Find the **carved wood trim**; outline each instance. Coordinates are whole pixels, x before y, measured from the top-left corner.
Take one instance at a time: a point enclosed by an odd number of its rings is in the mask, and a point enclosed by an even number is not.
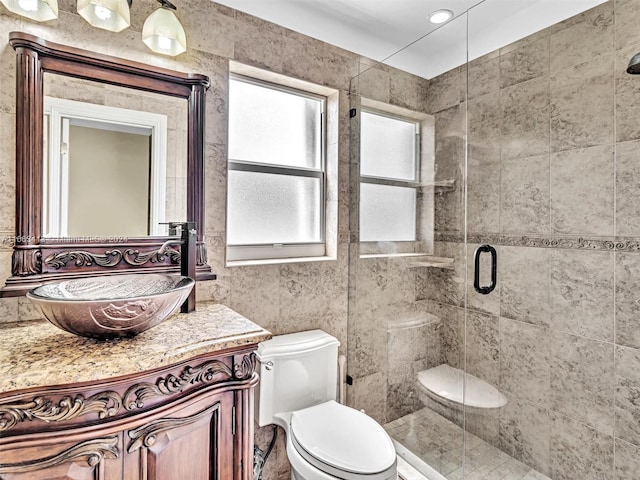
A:
[[[66,396],[56,403],[41,396],[35,397],[29,401],[0,404],[0,431],[6,431],[14,427],[20,422],[38,420],[46,422],[57,422],[71,419],[91,413],[97,414],[100,419],[116,415],[122,407],[122,397],[115,391],[104,391],[85,399],[83,395],[78,395],[74,398]]]
[[[12,257],[12,274],[20,277],[32,275],[41,273],[42,271],[41,251],[38,249],[22,249],[15,251]]]
[[[141,266],[148,262],[155,263],[163,263],[168,259],[174,263],[180,263],[181,253],[173,249],[159,249],[141,253],[138,249],[113,249],[107,251],[103,254],[98,254],[86,251],[72,251],[56,253],[49,255],[44,261],[45,265],[52,268],[59,269],[65,266],[72,261],[76,267],[89,266],[95,265],[106,268],[118,266],[122,261],[131,266]]]
[[[16,474],[33,472],[39,470],[53,467],[60,464],[71,461],[84,461],[87,465],[92,467],[97,465],[107,458],[115,459],[119,458],[120,452],[117,446],[118,440],[117,436],[93,439],[82,442],[67,449],[58,454],[40,459],[27,461],[11,464],[0,464],[0,474]]]
[[[217,373],[221,373],[228,379],[232,378],[232,373],[230,368],[220,360],[212,360],[194,368],[194,367],[187,366],[178,377],[170,375],[164,378],[160,378],[154,383],[147,382],[137,384],[128,389],[124,396],[124,405],[127,410],[139,409],[144,407],[144,401],[152,398],[171,395],[175,393],[182,392],[187,386],[202,383],[206,384],[213,381]]]
[[[168,431],[195,423],[209,415],[214,411],[220,409],[220,402],[217,402],[201,411],[191,416],[180,418],[164,418],[133,430],[129,430],[128,435],[133,440],[129,445],[127,449],[127,453],[131,453],[144,446],[147,448],[152,447],[155,443],[158,435]]]
[[[246,380],[251,378],[256,371],[257,361],[257,357],[255,353],[251,353],[251,354],[243,356],[242,362],[234,365],[234,378],[240,380]]]
[[[252,378],[256,368],[257,358],[253,352],[243,355],[241,362],[237,363],[231,368],[221,360],[215,359],[207,361],[195,367],[188,365],[177,375],[171,374],[157,378],[155,382],[138,382],[126,389],[123,395],[114,390],[106,390],[86,398],[82,395],[67,395],[56,401],[39,394],[29,400],[0,403],[0,432],[7,432],[23,422],[38,420],[48,423],[62,422],[86,415],[97,414],[98,420],[145,408],[146,404],[149,400],[172,396],[193,387],[206,386],[230,380],[246,381]]]

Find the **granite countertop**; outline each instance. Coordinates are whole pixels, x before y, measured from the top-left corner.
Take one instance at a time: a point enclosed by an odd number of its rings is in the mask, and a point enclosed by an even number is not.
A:
[[[59,385],[111,378],[145,371],[169,365],[203,354],[260,342],[271,337],[270,333],[233,310],[221,304],[198,303],[195,312],[187,314],[176,314],[162,323],[132,338],[102,341],[75,336],[52,325],[46,320],[13,324],[0,328],[0,394],[12,391],[35,387]]]

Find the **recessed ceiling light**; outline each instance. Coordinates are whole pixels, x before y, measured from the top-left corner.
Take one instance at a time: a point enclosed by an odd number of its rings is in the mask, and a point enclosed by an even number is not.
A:
[[[445,22],[449,20],[453,17],[453,12],[449,10],[445,9],[441,9],[436,11],[435,11],[428,15],[428,19],[431,23],[436,24],[440,24]]]

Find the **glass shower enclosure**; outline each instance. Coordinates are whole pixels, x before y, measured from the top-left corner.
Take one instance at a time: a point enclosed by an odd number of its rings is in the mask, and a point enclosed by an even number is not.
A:
[[[364,61],[350,85],[351,127],[350,176],[351,185],[349,291],[348,404],[363,409],[386,427],[401,458],[428,479],[520,480],[637,479],[640,466],[640,339],[638,289],[640,285],[640,211],[632,206],[640,191],[638,164],[640,129],[632,111],[640,102],[640,78],[625,74],[627,62],[640,46],[637,5],[626,1],[609,1],[490,52],[480,50],[480,3],[382,62]]]

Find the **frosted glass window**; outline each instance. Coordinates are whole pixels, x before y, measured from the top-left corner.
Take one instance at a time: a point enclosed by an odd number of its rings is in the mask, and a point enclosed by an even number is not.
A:
[[[411,181],[416,180],[416,154],[417,126],[415,122],[385,116],[369,112],[361,111],[361,175]]]
[[[321,213],[322,191],[320,178],[233,170],[229,170],[228,216],[228,244],[236,245],[322,242],[322,228]]]
[[[321,118],[323,102],[319,99],[242,81],[231,78],[230,82],[229,103],[229,158],[235,161],[258,163],[315,169],[321,169],[322,122]]]
[[[403,187],[365,183],[361,183],[360,194],[360,240],[364,242],[375,241],[414,241],[416,237],[416,188]]]

